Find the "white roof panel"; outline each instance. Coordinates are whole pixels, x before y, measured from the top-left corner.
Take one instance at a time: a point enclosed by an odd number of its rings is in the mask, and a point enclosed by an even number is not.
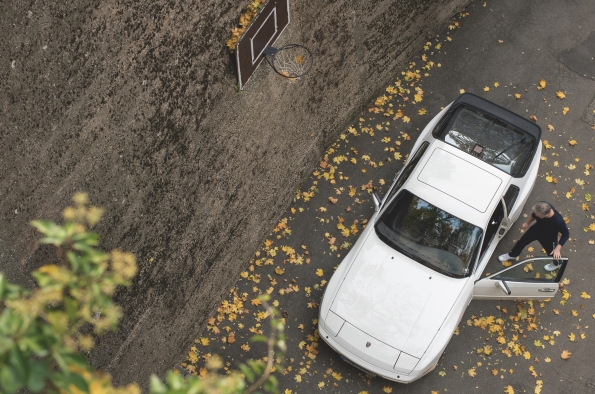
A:
[[[419,174],[417,179],[421,182],[450,196],[456,199],[480,212],[485,213],[491,202],[495,196],[502,183],[502,179],[491,173],[466,160],[440,148],[436,148]]]

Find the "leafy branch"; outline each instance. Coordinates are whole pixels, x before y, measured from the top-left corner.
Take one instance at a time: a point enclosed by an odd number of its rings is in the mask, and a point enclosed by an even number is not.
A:
[[[34,221],[30,223],[44,236],[38,242],[55,246],[57,262],[40,267],[32,274],[38,285],[32,292],[10,283],[0,272],[0,392],[16,393],[24,389],[30,392],[67,393],[141,393],[136,383],[121,387],[113,387],[110,375],[93,369],[79,352],[88,352],[94,348],[96,336],[115,329],[122,314],[120,307],[113,302],[112,297],[118,286],[129,286],[138,269],[134,255],[117,249],[107,253],[96,248],[99,242],[99,235],[88,230],[100,221],[103,209],[90,205],[86,193],[77,193],[73,198],[75,204],[62,211],[65,222],[62,226],[49,221]],[[268,362],[250,360],[240,366],[241,373],[236,370],[225,376],[216,372],[224,365],[219,357],[213,355],[207,364],[208,372],[205,376],[185,379],[174,372],[168,372],[165,383],[153,375],[150,382],[151,393],[252,393],[261,387],[270,392],[276,392],[277,382],[272,373],[285,354],[285,340],[282,322],[276,310],[268,305],[263,297],[263,302],[271,317],[271,335],[265,339],[268,344]]]

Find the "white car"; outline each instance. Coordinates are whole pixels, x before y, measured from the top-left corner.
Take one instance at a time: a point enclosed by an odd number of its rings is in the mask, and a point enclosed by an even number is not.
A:
[[[368,373],[401,383],[413,382],[433,370],[472,299],[548,299],[556,294],[567,260],[563,258],[559,269],[550,273],[543,268],[552,261],[552,257],[540,257],[513,263],[508,267],[487,276],[483,273],[499,241],[519,216],[535,183],[541,152],[541,129],[536,124],[478,96],[464,93],[435,117],[425,128],[417,140],[407,161],[382,201],[374,194],[376,210],[368,225],[329,281],[321,303],[318,327],[321,338],[347,362]]]

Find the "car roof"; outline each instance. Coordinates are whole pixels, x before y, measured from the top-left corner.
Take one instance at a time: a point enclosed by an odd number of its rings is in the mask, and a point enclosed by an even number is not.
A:
[[[486,224],[511,180],[511,176],[496,168],[442,141],[429,137],[430,144],[426,152],[405,184],[404,188],[426,201],[459,218],[484,229]]]

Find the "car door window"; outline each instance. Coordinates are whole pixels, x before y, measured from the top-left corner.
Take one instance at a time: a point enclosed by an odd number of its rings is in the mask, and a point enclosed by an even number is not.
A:
[[[501,222],[504,217],[504,208],[502,204],[503,203],[499,203],[492,216],[490,220],[486,229],[485,235],[480,254],[483,257],[484,252],[486,251],[493,239],[498,229]]]
[[[556,261],[549,257],[543,257],[525,260],[501,271],[501,272],[491,277],[494,280],[503,280],[519,282],[536,282],[543,283],[548,282],[552,283],[559,282],[563,273],[566,264],[567,258],[563,258],[559,263],[560,268],[553,271],[549,271],[545,270],[545,266]]]
[[[476,281],[473,290],[473,299],[514,299],[518,300],[525,299],[544,299],[553,298],[559,289],[558,283],[562,277],[569,258],[563,257],[560,261],[560,267],[553,271],[549,271],[545,270],[546,265],[554,262],[553,257],[537,257],[518,262],[509,267],[492,274],[487,273],[485,277]]]
[[[520,191],[519,187],[515,185],[510,185],[510,186],[505,194],[503,198],[505,202],[507,211],[509,215],[511,214],[514,204],[515,203]]]
[[[397,180],[393,184],[391,189],[384,200],[384,202],[390,201],[395,194],[403,185],[409,177],[426,150],[430,142],[424,141],[420,147],[415,153],[408,164],[403,170]]]

